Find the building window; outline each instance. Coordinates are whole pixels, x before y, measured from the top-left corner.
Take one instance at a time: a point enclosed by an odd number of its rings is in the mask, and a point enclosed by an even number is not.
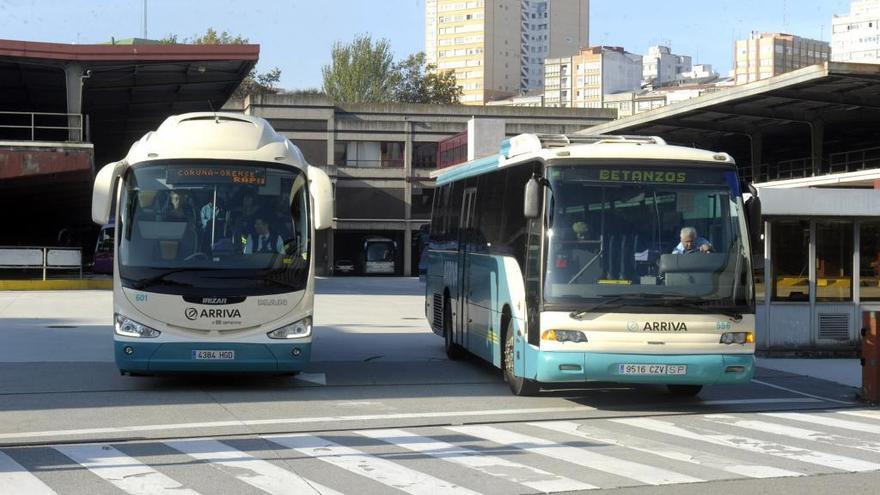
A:
[[[853,224],[849,221],[821,221],[816,223],[816,301],[847,301],[852,300],[853,235]]]
[[[804,301],[809,301],[809,243],[810,225],[808,221],[802,220],[778,220],[771,223],[771,251],[773,292],[772,296],[773,300]]]
[[[880,300],[880,222],[865,222],[861,224],[860,231],[860,299],[863,301],[876,301]]]

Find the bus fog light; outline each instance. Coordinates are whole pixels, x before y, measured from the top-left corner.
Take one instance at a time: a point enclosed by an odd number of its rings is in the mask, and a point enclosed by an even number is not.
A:
[[[267,337],[274,339],[290,339],[307,337],[311,334],[312,328],[311,318],[308,317],[296,322],[267,333]]]
[[[291,352],[292,356],[295,357],[299,357],[302,353],[301,349],[298,347],[294,347]]]
[[[122,315],[117,314],[115,318],[115,333],[121,336],[139,338],[155,338],[157,337],[162,333],[157,330],[141,324]]]
[[[134,353],[134,349],[130,346],[125,346],[123,350],[123,352],[127,355],[131,355]]]
[[[541,340],[563,342],[587,342],[588,340],[586,336],[583,332],[575,330],[547,330],[542,333]]]
[[[754,343],[754,334],[751,332],[729,332],[721,335],[720,341],[721,344],[739,344]]]

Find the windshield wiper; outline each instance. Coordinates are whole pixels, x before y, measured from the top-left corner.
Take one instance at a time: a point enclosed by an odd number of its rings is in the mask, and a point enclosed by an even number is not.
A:
[[[584,309],[570,312],[569,315],[571,318],[580,320],[589,313],[594,312],[597,308],[610,306],[615,307],[622,306],[624,302],[638,300],[651,299],[649,300],[663,299],[664,295],[645,293],[638,293],[634,294],[609,295],[599,296],[604,299]]]
[[[151,277],[134,282],[132,285],[136,290],[141,290],[160,281],[168,285],[175,285],[188,287],[192,287],[192,284],[173,280],[166,278],[170,275],[188,271],[204,271],[209,269],[201,268],[181,268],[167,271]]]
[[[717,298],[715,299],[697,299],[699,300],[688,299],[670,300],[667,306],[671,306],[697,310],[703,313],[712,314],[722,314],[729,317],[735,321],[739,321],[743,318],[742,314],[728,306],[713,306],[712,303],[721,303],[727,299]]]

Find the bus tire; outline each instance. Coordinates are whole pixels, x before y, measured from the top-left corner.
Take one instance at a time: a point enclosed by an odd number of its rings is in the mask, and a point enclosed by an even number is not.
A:
[[[453,333],[451,308],[448,299],[444,302],[443,317],[444,345],[444,349],[448,359],[453,360],[459,360],[463,358],[465,353],[463,348],[459,345],[453,342]]]
[[[671,395],[683,397],[692,397],[698,395],[702,389],[703,385],[680,385],[682,384],[673,385],[671,384],[667,386],[668,391]]]
[[[502,365],[504,378],[513,394],[519,396],[529,396],[536,395],[540,390],[540,386],[539,382],[522,377],[516,376],[514,370],[514,333],[511,322],[509,320],[506,325]]]

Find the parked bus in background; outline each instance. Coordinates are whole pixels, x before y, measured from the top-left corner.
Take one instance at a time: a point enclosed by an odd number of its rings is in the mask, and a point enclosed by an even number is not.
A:
[[[433,331],[444,337],[447,356],[454,359],[468,351],[498,366],[516,395],[535,394],[542,384],[597,381],[664,384],[675,394],[697,395],[703,385],[747,383],[754,371],[754,290],[750,260],[750,231],[757,234],[761,209],[756,197],[744,204],[734,162],[727,154],[666,145],[659,137],[522,135],[503,141],[500,153],[437,172],[428,254],[425,310]]]
[[[311,344],[314,283],[314,230],[328,228],[332,220],[331,185],[326,173],[307,164],[299,150],[262,119],[238,114],[194,113],[170,117],[132,146],[126,158],[101,168],[94,182],[92,214],[95,223],[107,224],[115,201],[114,297],[115,361],[123,375],[195,371],[296,373],[309,362]]]
[[[364,274],[395,274],[395,269],[396,251],[397,247],[396,243],[391,239],[383,237],[371,236],[365,238],[363,251],[364,259]]]

